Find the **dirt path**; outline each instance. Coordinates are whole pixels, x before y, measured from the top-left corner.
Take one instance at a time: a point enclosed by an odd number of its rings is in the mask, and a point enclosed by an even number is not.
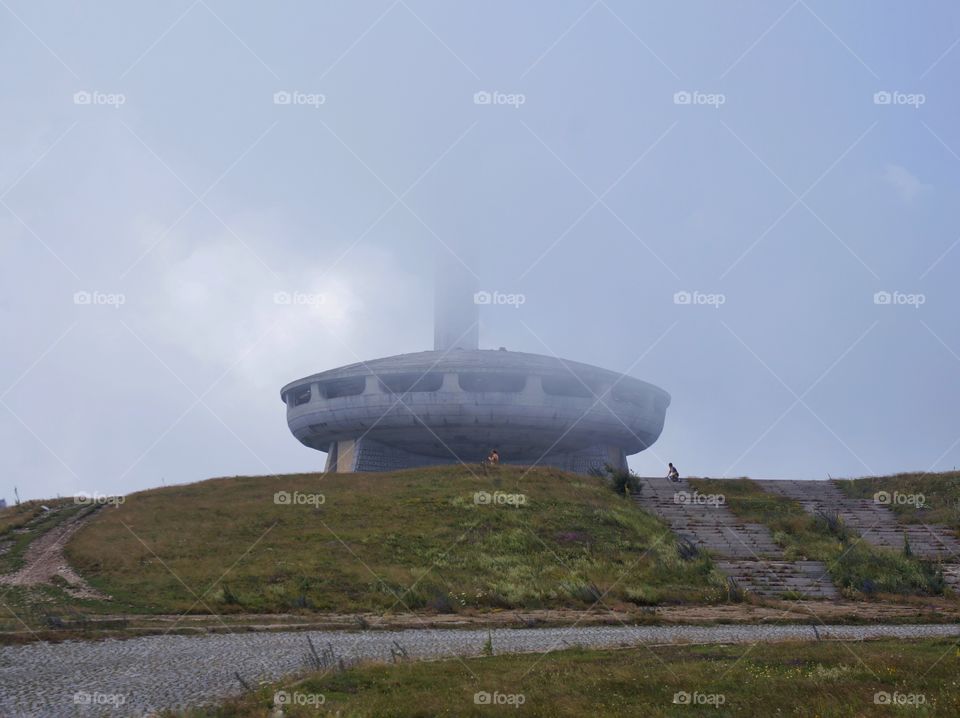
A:
[[[51,641],[113,639],[123,640],[154,635],[197,635],[307,631],[361,631],[372,630],[528,628],[645,625],[649,626],[772,625],[795,623],[826,625],[951,623],[960,624],[960,604],[942,598],[908,604],[842,601],[766,602],[762,605],[745,604],[587,610],[560,609],[506,610],[460,614],[411,613],[389,614],[249,614],[199,615],[88,614],[67,619],[54,632],[43,628],[0,632],[0,643],[14,645],[37,640]]]
[[[96,506],[83,511],[55,526],[31,542],[24,555],[24,566],[18,571],[0,576],[0,585],[30,587],[41,585],[52,585],[54,577],[58,576],[69,585],[66,590],[74,598],[85,599],[110,600],[107,596],[90,587],[85,580],[70,567],[63,552],[63,547],[72,535],[97,512]]]

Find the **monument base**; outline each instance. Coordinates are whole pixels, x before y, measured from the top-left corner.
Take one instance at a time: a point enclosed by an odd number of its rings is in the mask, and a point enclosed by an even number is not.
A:
[[[419,455],[363,437],[358,440],[342,440],[331,444],[328,451],[325,471],[338,473],[361,472],[386,472],[425,466],[450,465],[462,463],[471,466],[479,463],[478,458],[462,459],[452,455],[448,458]],[[526,457],[503,457],[502,463],[510,465],[551,467],[578,474],[589,474],[593,469],[601,470],[608,466],[618,469],[627,469],[626,456],[622,449],[612,446],[596,445],[578,451]]]

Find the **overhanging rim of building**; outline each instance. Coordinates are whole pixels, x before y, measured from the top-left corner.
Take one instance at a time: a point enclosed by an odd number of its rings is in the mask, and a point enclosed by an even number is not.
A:
[[[478,349],[479,350],[423,351],[389,356],[351,364],[316,373],[290,382],[280,389],[281,402],[290,390],[317,382],[350,377],[409,373],[413,371],[445,373],[463,371],[487,372],[492,373],[518,371],[569,377],[573,374],[583,380],[600,379],[615,383],[627,383],[635,387],[640,386],[659,395],[666,400],[665,408],[669,407],[673,397],[665,390],[649,382],[611,370],[585,363],[546,355],[522,352]]]

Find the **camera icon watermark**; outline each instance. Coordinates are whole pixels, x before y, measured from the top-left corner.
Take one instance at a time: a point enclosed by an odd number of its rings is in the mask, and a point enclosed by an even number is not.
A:
[[[684,705],[709,706],[718,707],[724,705],[726,702],[725,694],[717,693],[704,693],[697,691],[690,692],[686,691],[679,691],[674,693],[672,701],[673,704]]]
[[[725,505],[726,501],[724,494],[703,494],[695,490],[692,492],[685,491],[675,492],[673,496],[673,503],[679,505],[705,506],[715,508]]]
[[[902,493],[898,491],[889,492],[887,491],[880,491],[875,493],[873,499],[875,504],[887,506],[912,506],[920,509],[926,505],[926,498],[924,493]]]
[[[527,302],[525,294],[517,293],[505,293],[497,291],[490,291],[482,290],[474,293],[474,304],[479,305],[512,306],[518,309]]]
[[[305,106],[317,109],[326,103],[326,96],[321,93],[307,93],[296,90],[281,90],[273,93],[273,104],[285,106]]]
[[[74,293],[73,298],[73,303],[78,306],[111,306],[118,309],[126,303],[126,296],[121,293],[111,293],[99,291],[90,291],[82,290]]]
[[[497,691],[492,692],[482,691],[474,693],[474,705],[507,706],[519,707],[526,703],[526,699],[524,694],[519,694],[501,693]]]
[[[125,503],[126,497],[121,495],[108,495],[97,492],[89,493],[80,491],[74,497],[74,503],[77,505],[109,505],[117,508]]]
[[[521,493],[513,494],[500,491],[496,491],[492,493],[485,491],[479,491],[474,493],[473,501],[477,505],[512,506],[517,508],[527,504],[527,496]]]
[[[873,98],[874,105],[889,106],[910,106],[918,110],[926,101],[926,96],[922,93],[907,93],[899,91],[890,91],[882,90],[874,93]]]
[[[73,704],[79,706],[110,706],[118,708],[126,703],[126,694],[92,692],[81,690],[73,693]]]
[[[879,291],[873,294],[873,301],[875,305],[886,306],[911,306],[918,309],[927,302],[925,294],[919,293],[908,293],[897,291]]]
[[[73,93],[73,102],[75,105],[88,106],[109,106],[117,109],[126,103],[126,98],[124,94],[120,93],[108,93],[92,90],[80,90]]]
[[[324,705],[326,701],[325,695],[318,693],[305,693],[297,691],[292,692],[286,691],[278,691],[274,693],[274,705],[279,707],[286,706],[301,706],[318,707]]]
[[[883,691],[879,691],[874,694],[874,704],[878,705],[897,706],[904,706],[917,707],[926,704],[926,698],[925,694],[892,692]]]
[[[330,297],[325,293],[292,292],[284,291],[274,292],[273,299],[274,304],[282,306],[297,306],[318,307],[327,304]]]
[[[325,495],[321,493],[304,493],[297,491],[292,492],[284,491],[279,491],[274,494],[274,504],[286,506],[311,505],[311,506],[318,507],[325,504]]]
[[[674,293],[673,298],[673,303],[677,305],[690,306],[711,306],[718,309],[727,302],[725,294],[719,293],[707,293],[695,291],[682,290]]]
[[[488,91],[482,90],[474,93],[472,102],[476,105],[502,105],[511,106],[518,110],[526,101],[526,96],[521,93],[506,93],[498,91]]]
[[[717,109],[726,103],[726,96],[722,93],[707,93],[696,90],[691,91],[687,90],[682,90],[674,93],[672,102],[676,105],[700,105],[713,107]]]

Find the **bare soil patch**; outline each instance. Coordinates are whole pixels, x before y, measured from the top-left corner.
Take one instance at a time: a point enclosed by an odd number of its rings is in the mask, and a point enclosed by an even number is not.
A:
[[[94,589],[69,565],[63,551],[63,546],[76,531],[97,512],[96,506],[69,518],[46,532],[30,543],[24,555],[25,565],[17,571],[0,576],[0,585],[27,587],[34,587],[40,585],[56,585],[55,577],[59,577],[66,584],[65,589],[71,596],[81,599],[110,600],[109,597]]]

